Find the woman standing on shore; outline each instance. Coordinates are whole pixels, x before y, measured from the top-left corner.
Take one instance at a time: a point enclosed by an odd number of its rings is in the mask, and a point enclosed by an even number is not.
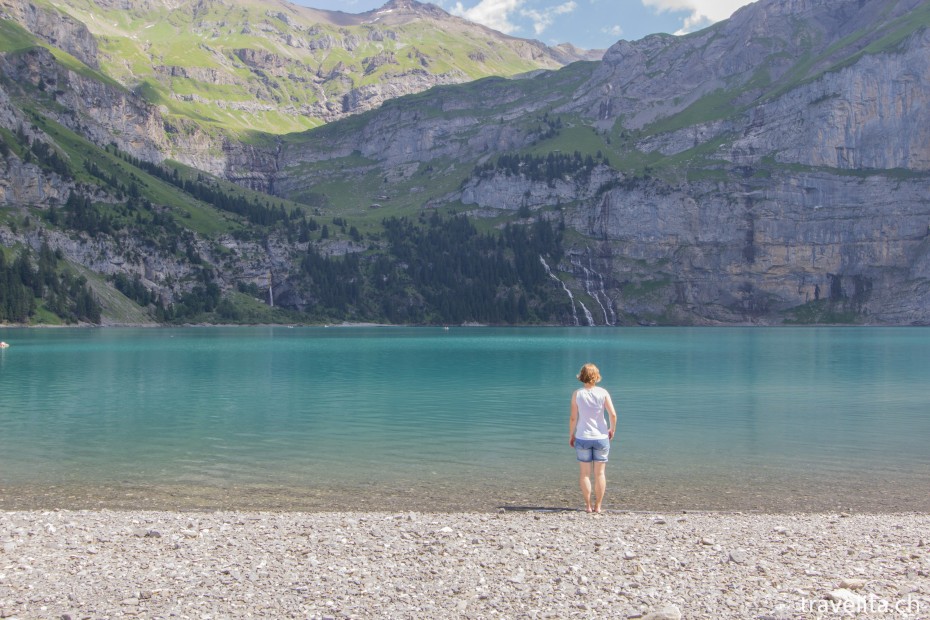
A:
[[[617,416],[609,393],[596,385],[601,379],[598,368],[593,363],[587,363],[581,369],[577,377],[584,385],[573,393],[571,401],[571,410],[569,427],[570,435],[569,444],[576,449],[580,470],[579,484],[584,497],[586,512],[592,512],[591,495],[592,489],[592,475],[595,499],[593,512],[600,513],[602,501],[606,490],[606,465],[610,448],[610,441],[616,432]],[[605,410],[610,415],[609,427],[605,417]]]

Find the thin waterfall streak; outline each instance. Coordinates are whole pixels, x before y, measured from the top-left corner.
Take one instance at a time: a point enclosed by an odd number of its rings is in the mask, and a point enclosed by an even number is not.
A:
[[[602,304],[602,308],[606,308],[609,312],[610,316],[608,319],[605,311],[605,322],[609,325],[615,325],[617,317],[612,304],[611,303],[604,284],[604,279],[602,275],[596,272],[593,272],[597,275],[599,286],[599,290],[596,291],[596,295],[599,302],[602,295],[606,302],[606,304]]]
[[[598,290],[592,290],[591,283],[591,274],[594,273],[586,267],[582,266],[581,267],[585,275],[585,289],[588,294],[599,306],[604,316],[604,320],[605,324],[609,325],[611,324],[606,307],[605,307],[600,298],[600,294]]]
[[[614,325],[615,319],[613,322],[608,314],[608,307],[613,315],[613,310],[610,306],[609,299],[604,288],[603,277],[595,271],[583,265],[579,257],[571,257],[570,261],[573,267],[578,271],[582,272],[585,291],[599,306],[603,315],[605,325]],[[593,317],[580,299],[579,301],[585,312],[589,325],[596,325]],[[594,288],[591,280],[597,279],[598,288]],[[607,300],[607,305],[601,300],[601,295]]]
[[[612,304],[606,290],[604,275],[598,274],[599,278],[600,286],[600,292],[606,300],[606,305],[610,312],[611,319],[608,324],[611,325],[615,325],[617,321],[617,315],[614,308],[614,304]]]
[[[593,257],[588,247],[589,268],[590,272],[594,274],[597,280],[598,288],[592,296],[596,299],[603,309],[606,307],[605,314],[605,323],[608,325],[615,325],[617,321],[617,316],[606,290],[604,276],[595,270],[593,266]],[[601,295],[607,303],[601,303]],[[607,310],[610,314],[610,318],[607,317]],[[585,273],[587,274],[588,270],[587,267]]]
[[[588,309],[580,299],[578,302],[581,306],[582,310],[584,311],[585,317],[588,322],[588,326],[595,326],[594,317]]]
[[[572,309],[572,313],[575,326],[579,326],[580,325],[574,297],[563,281],[554,274],[542,256],[540,254],[539,259],[549,277],[553,279],[559,283],[570,299]],[[584,310],[587,314],[587,309]],[[584,308],[583,303],[582,306]]]

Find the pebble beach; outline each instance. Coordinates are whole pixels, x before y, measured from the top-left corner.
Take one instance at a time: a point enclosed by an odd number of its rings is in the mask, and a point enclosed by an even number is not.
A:
[[[578,618],[697,619],[930,618],[930,516],[923,514],[808,514],[607,512],[598,516],[570,510],[471,513],[375,512],[205,512],[29,510],[0,512],[0,618],[99,618]]]

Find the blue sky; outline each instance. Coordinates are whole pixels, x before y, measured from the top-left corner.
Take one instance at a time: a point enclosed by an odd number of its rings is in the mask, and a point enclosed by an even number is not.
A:
[[[653,33],[682,33],[694,31],[726,18],[741,6],[749,4],[749,0],[434,0],[433,3],[453,14],[461,16],[514,36],[537,39],[551,45],[568,42],[585,49],[606,48],[621,39],[636,40]],[[387,0],[294,0],[299,4],[321,9],[358,13],[378,8]]]

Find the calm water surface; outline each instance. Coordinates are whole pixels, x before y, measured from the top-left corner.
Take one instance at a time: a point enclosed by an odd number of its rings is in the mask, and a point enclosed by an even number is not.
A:
[[[620,412],[620,431],[610,456],[608,506],[615,509],[930,510],[930,330],[918,328],[717,328],[583,329],[247,328],[0,330],[0,338],[13,346],[0,352],[0,508],[61,507],[482,510],[498,507],[575,507],[580,504],[573,451],[567,445],[568,404],[578,368],[588,360],[598,364]]]

